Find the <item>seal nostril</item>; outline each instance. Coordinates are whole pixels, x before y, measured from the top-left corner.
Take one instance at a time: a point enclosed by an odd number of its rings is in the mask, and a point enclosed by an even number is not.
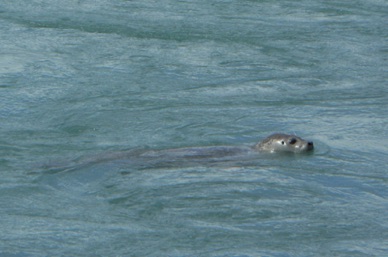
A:
[[[311,141],[309,141],[308,144],[309,146],[313,146],[313,142]]]

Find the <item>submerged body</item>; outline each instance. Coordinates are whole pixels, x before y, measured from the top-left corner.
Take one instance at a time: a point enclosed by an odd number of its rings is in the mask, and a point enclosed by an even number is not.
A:
[[[63,171],[64,170],[74,170],[94,164],[119,160],[122,164],[134,167],[139,167],[148,168],[164,166],[194,166],[199,164],[204,165],[211,165],[212,163],[237,162],[257,159],[260,153],[274,153],[278,152],[295,153],[311,152],[314,148],[313,142],[305,140],[297,136],[277,133],[270,136],[261,141],[252,147],[248,146],[219,146],[197,147],[193,147],[159,150],[133,150],[100,154],[100,155],[81,159],[72,163],[71,165],[59,167],[48,165],[49,170]]]
[[[252,147],[244,146],[221,146],[199,147],[193,147],[173,149],[163,150],[153,150],[144,152],[139,156],[146,157],[169,157],[169,156],[185,158],[221,158],[230,156],[254,154],[260,152],[265,152],[270,153],[281,152],[300,153],[312,151],[314,148],[313,142],[305,140],[297,136],[285,134],[277,133],[269,136]]]

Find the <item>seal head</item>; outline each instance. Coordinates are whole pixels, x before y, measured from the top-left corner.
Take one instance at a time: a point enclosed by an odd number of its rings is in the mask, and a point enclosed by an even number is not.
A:
[[[253,148],[258,151],[269,152],[273,153],[274,152],[288,152],[299,153],[311,151],[314,149],[314,145],[312,141],[307,141],[297,136],[293,135],[283,134],[278,133],[270,136],[258,143]]]

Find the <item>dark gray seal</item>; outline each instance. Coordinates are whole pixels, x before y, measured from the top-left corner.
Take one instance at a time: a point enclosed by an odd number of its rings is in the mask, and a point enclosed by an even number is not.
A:
[[[305,140],[297,136],[279,133],[276,133],[266,138],[253,146],[222,146],[192,147],[171,149],[151,150],[131,150],[99,154],[99,155],[86,158],[81,158],[72,162],[68,165],[64,166],[49,165],[45,166],[50,170],[74,170],[91,165],[116,161],[124,165],[132,167],[144,167],[142,168],[169,166],[183,166],[210,165],[217,163],[237,162],[241,161],[257,159],[257,155],[261,153],[294,153],[298,154],[307,152],[311,152],[314,148],[313,142]]]
[[[184,157],[196,157],[200,158],[213,157],[219,157],[217,158],[251,153],[264,152],[270,153],[281,152],[302,153],[312,151],[314,148],[313,142],[305,140],[299,137],[298,136],[280,133],[275,133],[264,139],[252,147],[246,146],[219,146],[197,147],[192,147],[172,149],[162,150],[151,150],[143,152],[140,156],[156,157],[167,156]]]
[[[268,166],[274,158],[278,159],[277,153],[289,153],[278,158],[279,162],[286,166],[288,165],[284,160],[289,160],[290,155],[298,155],[312,151],[314,147],[313,142],[305,140],[297,136],[284,134],[273,134],[255,145],[191,147],[170,149],[134,149],[121,151],[107,152],[87,157],[82,157],[72,161],[54,165],[50,164],[44,166],[41,175],[37,178],[40,182],[65,191],[73,193],[79,193],[92,192],[101,185],[116,184],[119,179],[116,174],[136,176],[137,172],[149,171],[161,169],[167,171],[178,168],[178,169],[190,167],[219,167],[224,168]]]

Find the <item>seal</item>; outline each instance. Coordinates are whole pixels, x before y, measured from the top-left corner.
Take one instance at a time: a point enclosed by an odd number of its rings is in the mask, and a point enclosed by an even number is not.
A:
[[[314,149],[314,145],[312,141],[305,140],[298,136],[280,133],[276,133],[269,136],[253,146],[218,146],[196,147],[178,148],[174,149],[154,150],[142,152],[139,156],[151,159],[160,158],[166,160],[171,159],[176,160],[180,159],[193,160],[224,160],[231,157],[234,157],[243,159],[250,156],[251,157],[261,152],[274,153],[284,152],[293,153],[300,153],[309,152]]]
[[[286,134],[280,133],[276,133],[269,136],[254,146],[254,149],[260,152],[272,152],[270,153],[279,152],[287,152],[300,153],[312,151],[314,149],[314,145],[312,141],[307,141],[297,136],[293,135]]]
[[[168,170],[173,172],[177,168],[205,166],[206,167],[217,167],[237,169],[244,166],[250,167],[258,165],[269,156],[264,153],[271,154],[277,152],[288,152],[292,154],[308,152],[314,149],[313,142],[305,140],[297,136],[277,133],[270,136],[255,144],[239,146],[213,146],[164,149],[136,149],[101,153],[101,154],[83,158],[82,157],[70,162],[68,165],[55,166],[49,165],[44,167],[44,172],[39,172],[42,174],[38,180],[47,185],[47,184],[61,190],[77,192],[90,192],[90,186],[94,188],[97,185],[105,185],[107,180],[109,183],[116,183],[120,179],[114,176],[111,171],[116,171],[123,175],[129,175],[136,171],[153,170]],[[160,177],[159,172],[155,177]],[[137,172],[134,176],[140,175]],[[134,177],[130,176],[129,181]],[[267,166],[269,162],[264,162]]]
[[[46,170],[57,171],[74,170],[79,169],[100,163],[109,162],[116,160],[122,160],[118,162],[133,167],[149,168],[156,167],[169,167],[198,165],[199,164],[212,165],[215,163],[230,162],[234,161],[238,163],[245,160],[252,160],[256,159],[258,154],[263,153],[280,153],[285,152],[298,154],[313,151],[314,145],[312,141],[308,141],[294,135],[280,133],[276,133],[269,136],[256,144],[252,146],[216,146],[192,147],[154,150],[138,149],[107,153],[103,153],[98,155],[72,161],[70,165],[59,166],[55,165],[45,165]]]

